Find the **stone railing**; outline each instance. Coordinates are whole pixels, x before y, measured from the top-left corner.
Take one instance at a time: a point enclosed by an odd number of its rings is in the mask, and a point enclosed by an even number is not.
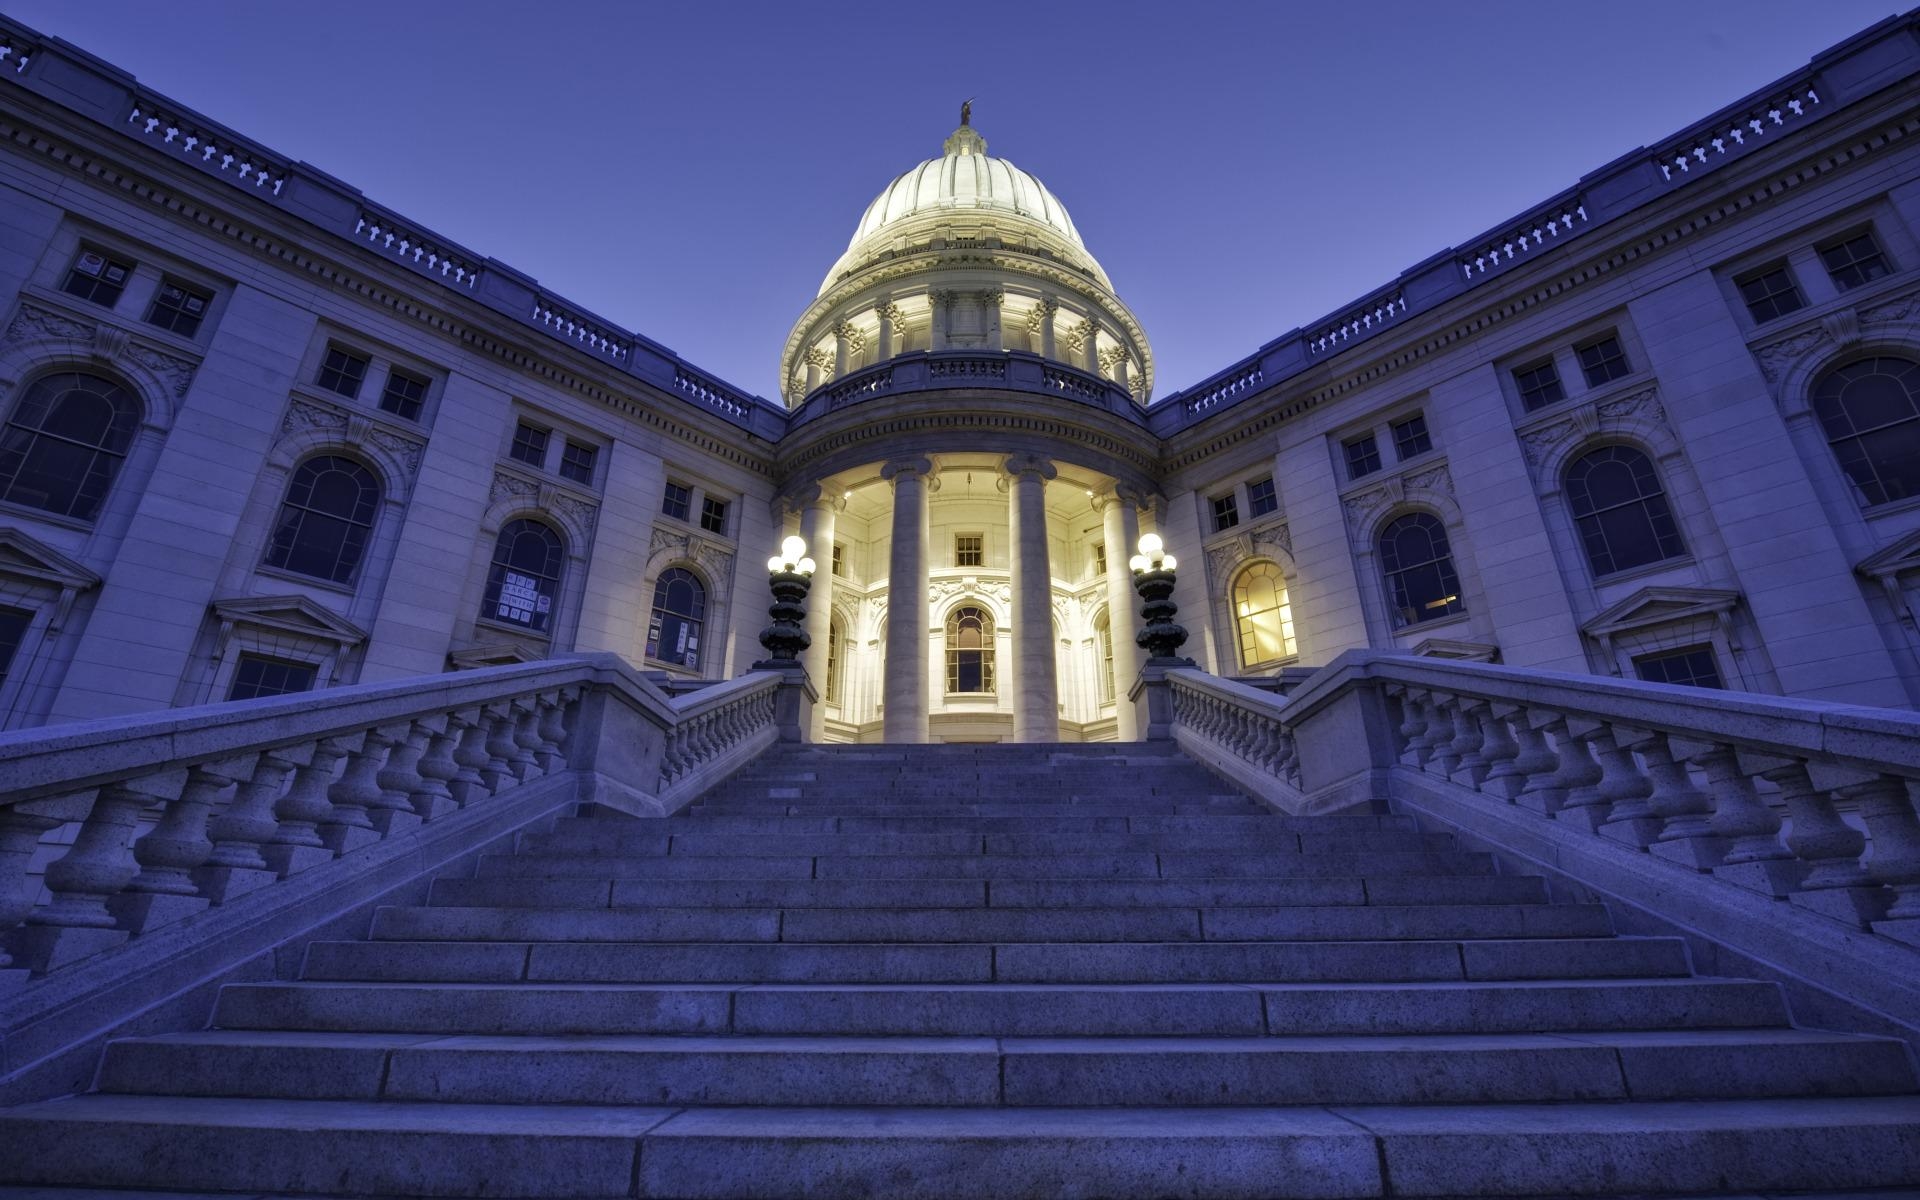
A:
[[[478,281],[480,270],[473,255],[464,251],[456,252],[408,228],[388,214],[369,207],[361,211],[354,232],[361,241],[381,252],[455,286],[472,289]]]
[[[1125,388],[1110,379],[1023,351],[912,351],[820,384],[791,412],[789,429],[881,395],[890,399],[921,392],[978,386],[1061,398],[1139,419],[1145,410],[1138,400]]]
[[[1920,777],[1920,714],[1372,652],[1348,652],[1283,698],[1188,668],[1163,671],[1166,695],[1156,719],[1188,750],[1290,812],[1320,812],[1419,793],[1443,798],[1468,793],[1698,876],[1920,946],[1920,824],[1911,787]]]
[[[779,739],[805,728],[804,712],[794,715],[805,677],[759,672],[671,698],[614,655],[579,656],[243,703],[204,706],[0,736],[0,951],[0,982],[47,973],[243,897],[256,908],[283,881],[482,808],[501,805],[539,781],[568,777],[561,799],[590,800],[644,816],[668,813]]]

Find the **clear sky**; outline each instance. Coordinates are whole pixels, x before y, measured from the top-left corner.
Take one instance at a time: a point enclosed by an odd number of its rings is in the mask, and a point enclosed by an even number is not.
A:
[[[309,161],[428,228],[515,267],[570,300],[662,343],[735,384],[775,399],[778,351],[865,206],[893,176],[938,153],[966,97],[991,150],[1041,177],[1060,198],[1152,340],[1161,396],[1196,382],[1291,328],[1317,319],[1447,246],[1463,243],[1634,147],[1658,141],[1896,10],[1891,0],[1614,0],[1599,5],[1520,2],[1217,3],[1204,0],[849,4],[451,0],[255,0],[1,0],[11,15],[123,66],[149,85],[293,159]]]

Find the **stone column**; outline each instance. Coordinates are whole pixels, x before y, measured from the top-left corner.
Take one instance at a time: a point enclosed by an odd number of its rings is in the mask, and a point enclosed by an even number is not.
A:
[[[1058,741],[1058,690],[1051,605],[1052,593],[1045,505],[1045,483],[1057,474],[1050,461],[1034,454],[1017,454],[1009,457],[1004,466],[1010,478],[1010,559],[1013,620],[1012,668],[1005,681],[1014,691],[1016,740],[1025,743]]]
[[[895,355],[895,328],[902,314],[898,306],[889,300],[877,305],[875,311],[879,323],[877,361],[885,361]]]
[[[928,596],[926,528],[927,484],[933,465],[925,456],[891,461],[884,465],[881,476],[894,484],[884,674],[883,740],[888,743],[920,743],[928,741]]]
[[[1139,535],[1138,509],[1140,497],[1123,487],[1100,495],[1095,502],[1102,512],[1105,559],[1107,566],[1108,619],[1113,651],[1113,674],[1118,739],[1124,741],[1140,740],[1140,730],[1136,706],[1126,699],[1139,673],[1142,656],[1135,639],[1140,620],[1127,561],[1135,551]]]
[[[1101,373],[1098,344],[1098,321],[1089,315],[1081,328],[1083,340],[1082,346],[1083,360],[1079,365],[1092,374],[1097,375]]]
[[[839,378],[847,374],[848,368],[850,345],[853,339],[854,329],[848,322],[840,322],[834,326],[835,349],[834,354],[834,377]]]
[[[987,344],[989,350],[998,351],[1003,349],[1001,322],[1004,291],[999,289],[980,292],[979,298],[983,307],[987,330]]]
[[[806,365],[806,389],[809,394],[822,383],[822,371],[829,361],[824,352],[816,347],[807,350],[804,357]]]
[[[1057,303],[1049,297],[1042,300],[1038,310],[1040,321],[1040,345],[1039,352],[1044,358],[1058,361],[1057,338],[1057,318],[1059,309]]]
[[[1128,373],[1129,357],[1126,350],[1118,346],[1110,348],[1101,355],[1102,364],[1112,380],[1124,389],[1128,387]]]
[[[836,581],[831,569],[837,512],[845,506],[842,498],[817,484],[802,491],[789,502],[800,509],[799,535],[807,545],[806,553],[816,560],[816,568],[807,602],[806,630],[811,643],[802,656],[802,662],[821,701],[812,706],[809,740],[820,741],[824,731],[833,593]]]
[[[948,290],[933,290],[929,295],[931,318],[929,350],[938,352],[948,349],[948,330],[954,293]]]

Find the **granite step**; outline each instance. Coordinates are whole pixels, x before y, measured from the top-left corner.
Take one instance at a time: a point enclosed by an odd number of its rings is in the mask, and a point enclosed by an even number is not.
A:
[[[104,1093],[461,1103],[686,1104],[1093,1107],[1118,1106],[1500,1103],[1886,1095],[1912,1090],[1916,1082],[1903,1043],[1887,1039],[1789,1029],[1392,1036],[1113,1037],[981,1037],[712,1035],[474,1036],[219,1030],[117,1040],[106,1049],[96,1088]]]
[[[667,832],[693,832],[762,834],[823,833],[963,833],[983,835],[1003,834],[1095,832],[1148,833],[1216,833],[1227,830],[1297,833],[1417,832],[1411,817],[1382,814],[1354,814],[1316,818],[1283,816],[1269,813],[1235,814],[1100,816],[1073,815],[1004,817],[917,815],[886,817],[839,817],[804,814],[702,814],[680,813],[660,823]],[[564,817],[552,823],[553,834],[586,833],[616,837],[627,830],[622,823],[591,817]]]
[[[1225,817],[1266,817],[1271,811],[1251,802],[1191,803],[1162,800],[1116,801],[1094,798],[1077,801],[1071,797],[1054,796],[1038,802],[1018,803],[1001,801],[908,803],[825,800],[803,803],[790,798],[694,804],[675,815],[702,818],[715,815],[760,816],[897,817],[1107,817],[1130,818],[1148,816]]]
[[[1456,844],[1451,834],[1404,831],[1300,832],[1281,828],[1136,832],[1090,831],[1018,833],[946,832],[903,832],[756,833],[708,831],[697,821],[660,822],[658,828],[610,831],[597,836],[586,830],[521,834],[517,848],[528,855],[611,856],[652,855],[746,856],[793,855],[902,855],[989,854],[1032,855],[1143,852],[1176,853],[1400,853],[1449,850]]]
[[[1506,1196],[1591,1193],[1601,1177],[1610,1192],[1892,1187],[1920,1178],[1920,1099],[1905,1097],[1584,1103],[1163,1108],[901,1108],[507,1105],[87,1095],[0,1112],[0,1183],[338,1194],[549,1196],[620,1195],[786,1200],[796,1195],[884,1195],[899,1200],[963,1197],[1351,1197],[1394,1196]]]
[[[1667,938],[1541,938],[1529,940],[1475,940],[1252,942],[892,944],[340,941],[310,943],[302,974],[306,979],[423,982],[508,982],[516,980],[617,983],[732,982],[797,983],[1232,983],[1263,980],[1318,983],[1642,977],[1686,972],[1683,944]]]
[[[485,878],[708,879],[1153,879],[1165,878],[1267,879],[1410,875],[1489,874],[1493,859],[1486,853],[1451,850],[1418,852],[1255,854],[1198,851],[1170,855],[1141,851],[1094,854],[1013,855],[852,855],[846,854],[739,856],[721,855],[657,855],[632,857],[522,854],[481,856],[476,872]]]

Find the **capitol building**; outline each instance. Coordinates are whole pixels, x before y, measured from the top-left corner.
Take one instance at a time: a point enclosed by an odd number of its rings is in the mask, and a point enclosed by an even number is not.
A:
[[[1201,668],[1271,686],[1354,647],[1863,705],[1912,707],[1920,693],[1920,222],[1910,81],[1875,56],[1873,30],[1798,73],[1450,248],[1178,393],[1159,389],[1151,338],[1042,178],[997,153],[969,113],[899,156],[928,155],[880,187],[777,351],[781,394],[759,398],[541,287],[531,275],[434,234],[431,213],[402,213],[15,27],[0,59],[7,152],[0,215],[0,725],[21,728],[597,651],[616,653],[678,690],[739,675],[763,655],[768,553],[797,533],[818,565],[808,603],[814,739],[839,742],[1090,741],[1140,737],[1130,693],[1142,663],[1129,561],[1143,532],[1157,534],[1180,564],[1175,598]]]

